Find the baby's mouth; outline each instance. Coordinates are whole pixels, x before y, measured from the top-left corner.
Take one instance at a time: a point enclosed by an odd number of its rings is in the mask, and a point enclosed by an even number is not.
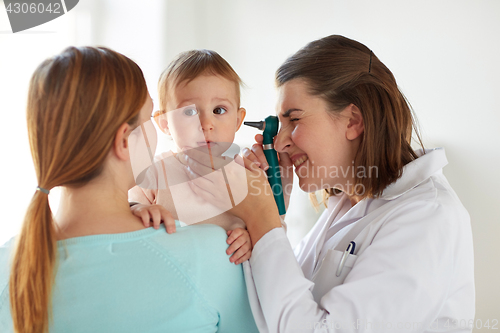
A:
[[[216,142],[210,141],[199,141],[201,142],[197,142],[197,144],[200,148],[202,146],[206,146],[210,148],[211,148],[217,144]]]

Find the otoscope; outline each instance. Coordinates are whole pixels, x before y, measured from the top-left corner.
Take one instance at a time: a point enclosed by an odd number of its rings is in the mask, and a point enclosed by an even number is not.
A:
[[[273,138],[277,135],[278,131],[279,119],[275,116],[268,116],[264,121],[256,122],[245,122],[243,124],[263,130],[263,148],[266,159],[269,165],[269,167],[266,172],[280,215],[286,214],[281,178],[277,153],[273,145]]]

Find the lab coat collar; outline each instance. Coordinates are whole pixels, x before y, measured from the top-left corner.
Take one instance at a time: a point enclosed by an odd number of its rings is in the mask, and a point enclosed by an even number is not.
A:
[[[434,149],[426,149],[424,155],[422,149],[416,151],[418,158],[403,167],[402,176],[393,183],[389,185],[377,199],[388,200],[396,199],[430,178],[434,174],[440,171],[448,162],[446,158],[444,148],[436,148]],[[333,195],[328,198],[327,222],[318,235],[317,240],[313,248],[315,250],[313,274],[318,267],[318,259],[324,243],[329,238],[326,232],[335,233],[347,224],[354,222],[366,217],[370,212],[385,204],[384,201],[367,198],[362,200],[355,205],[355,209],[350,209],[347,213],[334,223],[334,219],[341,210],[345,200],[350,200],[347,194],[343,193],[340,195]]]
[[[386,187],[379,199],[392,200],[406,193],[428,179],[429,177],[437,172],[441,172],[441,169],[448,164],[444,148],[435,148],[433,149],[426,149],[424,155],[422,149],[417,150],[416,153],[419,157],[413,161],[404,166],[402,176],[395,182]]]
[[[433,149],[426,149],[424,155],[422,149],[415,151],[418,157],[417,159],[409,163],[403,167],[403,173],[401,177],[393,183],[386,187],[382,194],[377,198],[387,200],[392,200],[404,194],[417,186],[429,178],[430,176],[439,171],[448,164],[445,154],[445,148],[435,148]],[[333,195],[328,198],[328,208],[330,211],[338,205],[346,194],[342,193],[341,195]],[[360,203],[366,201],[364,198]],[[359,202],[356,206],[359,208]]]

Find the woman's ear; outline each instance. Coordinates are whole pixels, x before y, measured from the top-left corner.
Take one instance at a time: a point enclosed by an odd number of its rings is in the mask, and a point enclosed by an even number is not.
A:
[[[237,124],[236,131],[238,131],[242,124],[245,118],[246,114],[246,110],[243,108],[239,108],[237,111]]]
[[[360,136],[364,131],[364,123],[363,118],[361,112],[358,107],[351,103],[343,112],[348,119],[347,127],[346,132],[346,138],[350,141],[354,140]]]
[[[123,123],[119,128],[115,135],[115,139],[113,145],[112,150],[116,157],[121,160],[128,160],[130,155],[129,154],[129,150],[128,137],[131,130],[131,126],[127,123]]]

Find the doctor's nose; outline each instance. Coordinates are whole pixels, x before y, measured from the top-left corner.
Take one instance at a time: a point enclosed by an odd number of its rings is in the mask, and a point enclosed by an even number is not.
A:
[[[282,127],[277,134],[274,139],[274,146],[276,151],[281,152],[287,152],[289,148],[293,145],[293,141],[291,139],[290,134],[290,130],[285,127],[284,128]]]

